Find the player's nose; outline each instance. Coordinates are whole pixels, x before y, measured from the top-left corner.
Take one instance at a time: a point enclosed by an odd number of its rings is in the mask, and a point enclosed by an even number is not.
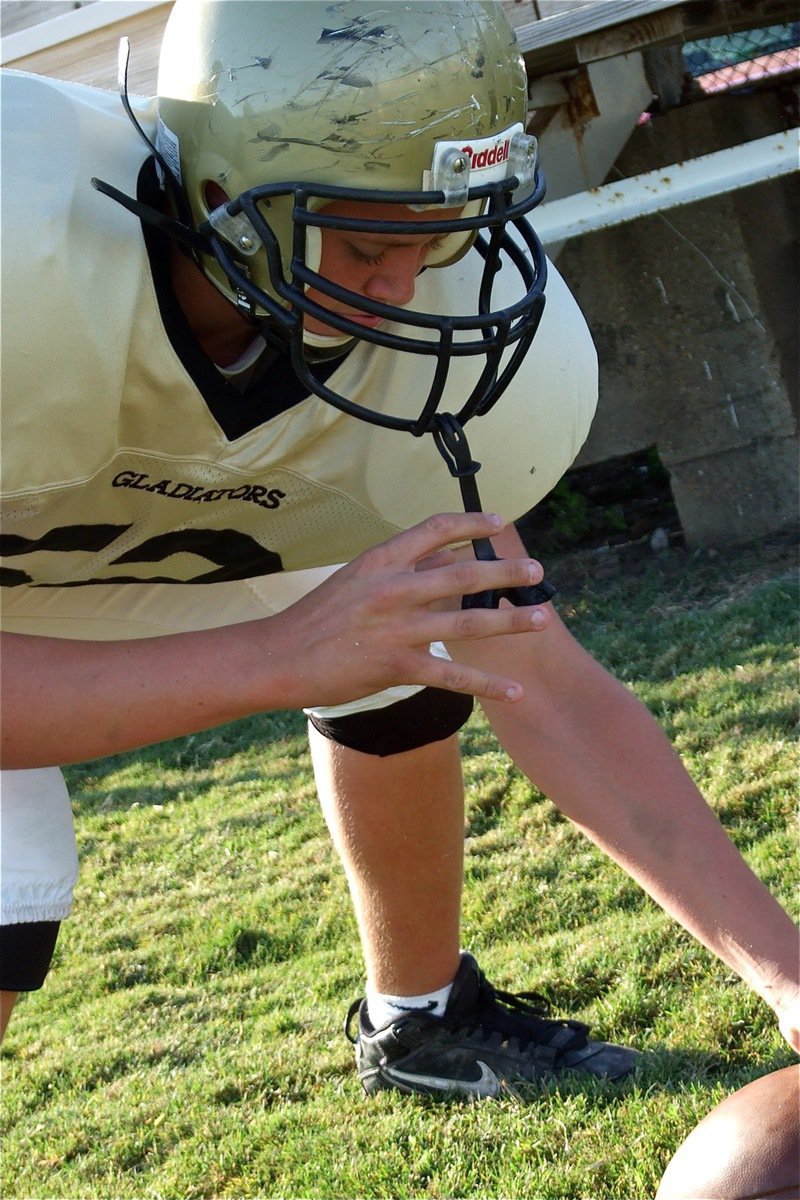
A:
[[[414,297],[416,276],[421,268],[421,255],[417,247],[404,247],[389,252],[371,276],[367,285],[367,293],[370,298],[397,306],[402,306],[410,302]]]

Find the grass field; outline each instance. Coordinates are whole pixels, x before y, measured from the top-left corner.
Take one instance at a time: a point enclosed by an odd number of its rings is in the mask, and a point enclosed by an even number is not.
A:
[[[622,1086],[569,1082],[470,1106],[387,1094],[365,1100],[340,1026],[348,1005],[363,987],[361,962],[346,890],[316,803],[302,718],[281,712],[69,771],[83,862],[75,913],[63,929],[47,987],[20,1002],[3,1050],[3,1197],[184,1197],[470,1197],[530,1200],[637,1200],[652,1196],[669,1156],[700,1117],[734,1088],[793,1059],[765,1006],[663,914],[630,880],[571,828],[496,749],[481,715],[474,715],[463,737],[468,796],[464,941],[499,987],[543,991],[556,1010],[586,1020],[600,1036],[637,1045],[648,1054],[641,1078]],[[547,565],[561,587],[561,609],[579,638],[636,691],[668,731],[743,853],[784,904],[797,915],[798,856],[794,820],[798,774],[796,692],[797,589],[788,555],[761,551],[714,559],[677,552],[597,580],[597,557]]]

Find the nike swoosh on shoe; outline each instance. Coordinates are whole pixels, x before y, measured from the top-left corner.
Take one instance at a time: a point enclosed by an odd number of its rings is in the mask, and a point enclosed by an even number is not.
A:
[[[404,1013],[423,1012],[431,1012],[437,1008],[437,1001],[431,1000],[422,1005],[408,1005],[400,1004],[388,1001],[388,1007]]]
[[[384,1066],[381,1073],[391,1082],[414,1089],[427,1088],[445,1092],[455,1092],[482,1097],[491,1098],[497,1097],[501,1090],[501,1084],[497,1075],[483,1062],[478,1060],[481,1073],[477,1080],[464,1080],[407,1072],[388,1066]]]

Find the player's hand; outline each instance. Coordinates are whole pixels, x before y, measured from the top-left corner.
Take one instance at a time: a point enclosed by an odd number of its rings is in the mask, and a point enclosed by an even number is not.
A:
[[[795,1053],[800,1054],[800,995],[791,1002],[777,1009],[780,1031]]]
[[[428,652],[431,641],[465,641],[533,631],[546,627],[550,616],[544,606],[460,610],[460,596],[488,589],[538,584],[544,575],[539,562],[523,557],[484,562],[461,558],[447,549],[449,545],[497,534],[503,527],[502,519],[486,513],[439,514],[360,555],[293,606],[269,620],[279,653],[286,656],[286,707],[342,703],[399,684],[417,684],[473,694],[486,699],[516,701],[523,695],[518,681],[490,671],[436,658]]]

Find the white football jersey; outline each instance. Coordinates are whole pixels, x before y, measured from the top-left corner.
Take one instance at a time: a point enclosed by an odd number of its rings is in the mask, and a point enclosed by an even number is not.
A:
[[[148,152],[114,94],[10,71],[3,78],[2,301],[2,583],[51,587],[109,583],[212,583],[339,563],[437,511],[462,511],[460,490],[430,437],[383,429],[341,412],[315,396],[302,396],[281,411],[278,378],[271,370],[242,399],[192,342],[159,288],[137,218],[90,186],[94,175],[133,195]],[[544,497],[571,464],[587,434],[596,403],[597,373],[593,344],[573,297],[551,266],[543,319],[525,363],[492,411],[466,425],[472,456],[483,465],[476,476],[484,508],[514,520]],[[328,384],[370,408],[416,417],[433,368],[429,359],[360,342],[337,366]],[[473,250],[454,266],[421,274],[412,308],[440,313],[473,311],[482,260]],[[440,409],[457,412],[478,377],[478,361],[456,358]],[[518,297],[519,285],[507,270],[495,285],[507,304]],[[152,130],[153,111],[145,101],[137,102],[142,123]]]

